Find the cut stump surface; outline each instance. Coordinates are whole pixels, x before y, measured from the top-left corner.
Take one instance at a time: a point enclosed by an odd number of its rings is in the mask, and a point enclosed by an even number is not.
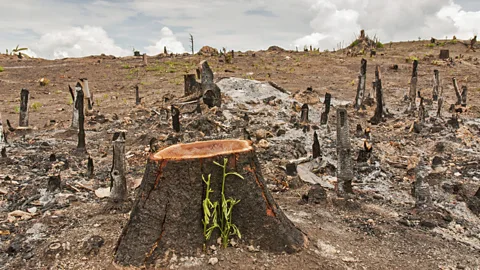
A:
[[[291,253],[299,251],[307,245],[307,237],[285,215],[276,203],[267,188],[261,172],[261,169],[250,141],[240,140],[217,140],[175,145],[164,149],[150,156],[141,185],[128,222],[119,238],[115,252],[115,262],[122,265],[148,265],[165,258],[168,253],[188,256],[200,254],[204,245],[215,244],[219,234],[214,234],[207,243],[203,234],[203,212],[202,203],[205,197],[206,184],[202,180],[202,174],[206,177],[211,174],[211,188],[213,192],[209,199],[220,203],[223,169],[212,162],[223,164],[224,158],[228,159],[227,172],[238,172],[244,179],[231,175],[226,177],[225,188],[225,197],[241,201],[233,207],[232,221],[240,230],[244,242],[270,252],[284,252]]]

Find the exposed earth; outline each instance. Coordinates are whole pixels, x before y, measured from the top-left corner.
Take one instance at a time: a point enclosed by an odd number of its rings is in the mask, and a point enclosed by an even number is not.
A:
[[[307,249],[294,254],[275,254],[266,252],[241,239],[234,240],[239,244],[224,249],[219,246],[209,247],[206,253],[188,257],[172,254],[167,258],[159,258],[155,267],[173,269],[480,269],[480,199],[474,196],[480,186],[480,101],[479,53],[470,51],[462,43],[449,40],[430,45],[429,40],[387,44],[376,51],[376,56],[350,56],[345,49],[334,52],[272,50],[252,52],[237,52],[228,64],[223,56],[189,55],[168,55],[148,56],[148,66],[143,65],[142,57],[95,56],[63,60],[19,59],[15,56],[0,55],[0,111],[7,137],[6,156],[0,160],[0,269],[112,269],[121,268],[112,263],[114,246],[130,214],[103,210],[108,198],[100,198],[97,191],[110,185],[109,173],[112,161],[112,131],[126,129],[127,180],[132,201],[143,175],[151,137],[157,138],[161,147],[181,142],[222,138],[244,138],[248,132],[254,142],[264,176],[276,201],[291,221],[307,235],[310,243]],[[183,74],[193,73],[201,60],[207,60],[222,91],[224,105],[218,109],[204,109],[201,115],[191,113],[196,107],[182,106],[181,133],[173,132],[170,117],[161,109],[184,95]],[[355,164],[354,195],[348,199],[338,199],[333,187],[336,182],[336,108],[347,103],[353,159],[356,160],[365,138],[356,132],[357,123],[371,131],[372,156],[366,164]],[[436,102],[426,104],[428,115],[424,128],[418,133],[410,128],[418,116],[405,113],[413,59],[419,59],[417,88],[425,98],[432,99],[433,69],[439,70],[444,99],[441,118],[436,117]],[[370,90],[376,64],[380,66],[386,106],[392,115],[377,126],[367,122],[373,115],[375,104],[357,112],[353,107],[362,57],[367,60],[367,94]],[[87,155],[76,155],[77,132],[71,129],[72,105],[68,85],[74,86],[79,78],[87,78],[94,97],[94,112],[86,116]],[[295,177],[287,176],[284,169],[288,161],[312,156],[313,130],[318,133],[323,157],[303,163],[316,167],[311,176],[327,190],[328,197],[316,205],[301,199],[312,188],[301,172]],[[431,201],[427,209],[418,208],[411,191],[415,179],[417,163],[425,158]],[[460,86],[468,86],[468,105],[458,113],[459,126],[452,125],[450,107],[456,100],[451,77],[456,77]],[[6,119],[16,128],[19,120],[20,91],[24,87],[30,91],[29,120],[31,130],[8,130]],[[290,119],[301,116],[292,103],[309,104],[311,129],[304,131]],[[332,106],[328,126],[319,126],[325,92],[332,94]],[[55,172],[62,177],[61,190],[47,191],[49,176]],[[91,179],[86,176],[88,155],[95,161],[95,174]],[[135,85],[139,85],[143,104],[135,106]],[[449,49],[452,60],[439,60],[440,49]],[[270,80],[292,94],[284,93],[267,85]],[[50,80],[46,87],[39,84],[42,78]],[[276,97],[265,103],[263,94]],[[244,95],[234,92],[246,85]],[[250,116],[246,124],[242,118],[245,112]],[[260,88],[268,92],[248,92]],[[55,161],[50,161],[51,154],[55,154]]]

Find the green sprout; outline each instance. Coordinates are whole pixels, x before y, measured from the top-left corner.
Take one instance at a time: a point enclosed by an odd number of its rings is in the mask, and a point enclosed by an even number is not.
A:
[[[207,186],[206,191],[206,195],[203,204],[204,217],[202,221],[204,228],[204,234],[205,240],[209,240],[213,231],[218,227],[222,241],[222,245],[226,248],[228,245],[229,237],[235,235],[241,239],[241,235],[240,231],[236,225],[232,223],[232,211],[234,206],[240,202],[240,200],[225,197],[225,183],[227,176],[232,175],[244,179],[241,175],[236,172],[226,172],[228,159],[224,158],[223,165],[214,161],[214,164],[222,168],[223,170],[221,197],[221,204],[217,202],[212,202],[210,199],[210,194],[214,192],[210,187],[211,179],[211,175],[208,175],[207,180],[202,174],[202,179]]]

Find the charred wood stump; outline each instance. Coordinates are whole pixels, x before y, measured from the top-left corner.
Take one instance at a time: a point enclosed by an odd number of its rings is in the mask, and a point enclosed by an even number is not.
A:
[[[113,151],[113,158],[112,167],[110,173],[110,191],[109,204],[107,204],[107,209],[116,208],[121,208],[123,203],[127,198],[127,188],[125,172],[126,171],[125,156],[125,141],[126,137],[125,132],[115,132],[112,139]]]
[[[424,99],[422,96],[420,99],[420,103],[418,111],[418,113],[419,122],[422,126],[425,122],[426,116],[427,114],[426,109],[424,105]]]
[[[3,130],[3,126],[1,114],[0,112],[0,148],[2,148],[4,144],[5,143],[6,143],[5,135],[3,134],[5,134]]]
[[[436,116],[437,118],[441,118],[442,117],[441,115],[441,111],[443,104],[443,96],[441,96],[438,98],[437,105],[437,111]]]
[[[378,65],[376,68],[375,74],[376,80],[375,84],[376,90],[376,106],[374,116],[370,119],[370,123],[374,125],[376,125],[382,122],[383,122],[384,118],[383,119],[385,109],[384,108],[384,102],[382,85],[381,81],[381,77]]]
[[[171,108],[172,122],[172,128],[173,128],[175,132],[180,132],[180,119],[179,121],[180,115],[180,110],[174,106],[172,104]]]
[[[467,105],[467,86],[462,86],[461,101],[461,105],[462,107],[466,107]]]
[[[326,92],[324,102],[324,106],[323,110],[321,114],[321,125],[326,125],[328,121],[328,115],[330,111],[331,99],[331,94]]]
[[[47,190],[50,192],[52,192],[56,190],[61,188],[61,179],[60,175],[50,175],[48,181],[47,186]]]
[[[351,145],[349,135],[348,115],[346,108],[338,108],[337,111],[337,154],[338,163],[337,166],[337,195],[341,197],[345,195],[345,193],[353,193],[352,184],[353,175],[353,171],[351,159]]]
[[[438,100],[439,92],[440,83],[439,72],[438,70],[434,70],[434,79],[433,92],[432,97],[433,101],[437,101]]]
[[[368,162],[369,158],[370,159],[373,148],[372,146],[367,143],[367,141],[364,141],[364,148],[360,150],[357,159],[357,163],[363,163]]]
[[[440,50],[439,59],[444,60],[449,58],[449,50],[442,50],[444,49]]]
[[[93,160],[89,155],[87,163],[87,177],[89,178],[93,178],[94,174],[94,165]]]
[[[141,99],[139,91],[139,87],[137,84],[135,87],[135,94],[136,100],[135,104],[138,105],[142,104],[141,103],[141,101],[142,97]]]
[[[76,104],[76,91],[74,91],[70,85],[68,85],[69,91],[71,95],[73,107],[72,112],[72,119],[71,128],[74,129],[78,129],[78,120],[79,114],[78,116],[78,111],[75,104]]]
[[[416,110],[416,106],[417,84],[418,77],[417,76],[418,60],[414,60],[413,65],[412,75],[410,83],[409,101],[408,112]]]
[[[76,151],[79,153],[86,153],[85,133],[84,124],[85,120],[84,109],[84,95],[81,84],[79,83],[78,82],[75,88],[76,90],[76,98],[75,105],[76,109],[78,112],[78,142]]]
[[[206,141],[171,146],[149,157],[144,176],[128,222],[124,228],[115,248],[114,261],[121,265],[147,266],[159,259],[167,258],[174,251],[176,255],[187,256],[198,254],[205,247],[216,243],[217,231],[206,241],[204,236],[205,230],[203,221],[205,217],[203,208],[208,190],[208,200],[218,202],[222,196],[240,201],[231,210],[231,223],[235,225],[241,233],[241,240],[267,251],[294,253],[307,246],[308,239],[284,214],[271,195],[262,176],[260,165],[250,142],[241,140],[221,140],[219,141]],[[235,175],[229,175],[223,180],[227,172],[239,174],[243,179]]]
[[[205,60],[200,63],[198,70],[201,76],[201,86],[203,95],[203,99],[204,103],[210,107],[221,107],[221,92],[219,87],[213,81],[214,77],[213,72],[209,66],[206,60]]]
[[[309,109],[308,104],[303,104],[305,105],[302,105],[301,109],[301,113],[300,122],[303,124],[307,124],[309,121]]]
[[[149,65],[148,64],[148,60],[147,55],[145,52],[142,56],[143,64],[145,66]]]
[[[316,132],[314,132],[314,141],[312,146],[312,150],[313,158],[316,158],[321,156],[321,152],[320,145],[318,140],[318,136]]]
[[[196,81],[195,74],[185,74],[184,77],[184,96],[189,96],[196,93],[201,93],[201,84],[200,84]]]
[[[29,91],[26,89],[22,89],[21,92],[20,97],[21,95],[20,108],[19,127],[28,127],[29,122],[28,109]]]
[[[363,59],[362,58],[361,63],[360,73],[358,77],[359,79],[355,101],[355,109],[358,110],[362,107],[365,93],[366,85],[366,78],[367,64],[367,60]]]
[[[462,95],[459,90],[457,81],[455,77],[453,77],[452,80],[456,96],[457,100],[455,104],[456,105],[461,105],[462,101]]]

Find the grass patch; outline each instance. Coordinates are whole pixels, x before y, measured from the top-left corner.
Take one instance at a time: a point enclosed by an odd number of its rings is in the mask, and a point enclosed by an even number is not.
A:
[[[384,44],[379,41],[376,43],[376,48],[384,48]]]
[[[358,45],[359,44],[359,40],[356,40],[352,42],[349,46],[350,47],[354,47]]]
[[[14,112],[18,114],[19,112],[20,114],[20,107],[19,106],[15,106],[14,108]]]
[[[130,66],[127,64],[121,66],[123,67],[121,68],[126,69],[130,69]]]
[[[1,65],[0,67],[0,72],[3,72],[4,70],[4,69]]]
[[[42,104],[38,102],[35,102],[31,104],[31,107],[33,111],[37,111],[39,109],[43,106]]]
[[[436,46],[435,45],[434,43],[428,43],[430,44],[426,44],[426,47],[432,48]]]

